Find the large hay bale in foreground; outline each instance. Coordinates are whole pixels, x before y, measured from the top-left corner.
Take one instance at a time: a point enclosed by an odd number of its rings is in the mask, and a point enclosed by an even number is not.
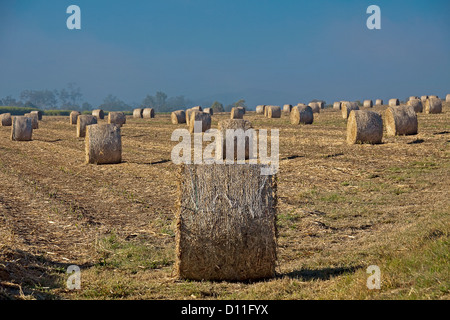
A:
[[[381,99],[376,99],[376,103],[375,104],[376,106],[380,106],[383,105],[383,100]]]
[[[256,113],[259,114],[264,114],[265,106],[266,105],[259,105],[257,106],[256,107]]]
[[[97,109],[92,111],[92,115],[98,119],[99,120],[103,120],[104,118],[104,111],[101,109]]]
[[[71,125],[76,125],[77,123],[77,117],[82,114],[81,113],[77,111],[73,111],[70,113],[69,120],[69,121]]]
[[[383,122],[381,116],[377,112],[365,110],[352,110],[348,118],[347,127],[347,144],[365,143],[374,144],[378,144],[382,142],[383,130]]]
[[[243,110],[238,108],[239,107],[233,107],[230,113],[230,119],[243,119],[244,114]]]
[[[176,214],[176,259],[175,268],[176,274],[180,279],[223,281],[237,281],[254,280],[274,277],[277,256],[276,195],[276,179],[272,176],[261,175],[262,165],[214,165],[181,165],[178,181],[178,210]]]
[[[12,124],[12,118],[10,113],[3,113],[5,114],[0,114],[0,126],[11,126]]]
[[[424,113],[429,114],[433,114],[442,113],[442,100],[438,98],[430,98],[425,101],[424,112]]]
[[[178,110],[171,113],[171,120],[172,124],[181,124],[186,123],[186,112],[183,110]]]
[[[121,126],[123,126],[125,123],[126,125],[126,115],[122,112],[109,112],[108,117],[108,124],[115,124]]]
[[[367,108],[371,108],[373,107],[373,103],[372,100],[364,100],[363,105],[363,106]]]
[[[11,140],[16,141],[31,141],[32,139],[32,130],[33,132],[32,123],[32,118],[23,116],[14,116],[12,120]]]
[[[237,130],[242,129],[244,136],[247,132],[247,136],[243,137],[239,142],[237,135],[233,137],[233,141],[228,143],[233,143],[234,150],[232,160],[246,160],[250,159],[251,150],[250,149],[250,145],[254,142],[253,137],[254,131],[246,131],[253,128],[249,121],[241,119],[231,119],[229,120],[225,120],[219,121],[218,125],[218,129],[221,135],[221,139],[216,140],[217,148],[215,149],[219,152],[215,155],[217,159],[225,159],[227,156],[227,130]],[[244,151],[243,157],[238,158],[238,147],[241,147],[241,143]]]
[[[294,125],[297,125],[302,123],[305,124],[312,124],[313,122],[314,117],[313,112],[311,107],[307,106],[296,106],[294,107],[293,107],[291,112],[290,115],[290,123]]]
[[[315,113],[320,113],[320,104],[317,102],[311,102],[307,105],[310,106],[314,114]]]
[[[333,110],[341,110],[341,102],[337,101],[338,102],[334,102],[333,106]]]
[[[86,127],[90,125],[97,124],[97,119],[95,116],[91,115],[79,115],[77,118],[77,137],[85,137],[86,135]]]
[[[292,110],[293,106],[289,104],[285,104],[283,107],[283,112],[286,113],[290,113]]]
[[[416,113],[412,106],[402,105],[403,106],[388,107],[385,114],[385,123],[386,127],[387,135],[391,136],[400,135],[413,135],[417,134],[418,130],[418,122]]]
[[[143,109],[141,108],[136,108],[138,109],[134,109],[133,112],[133,118],[134,118],[138,119],[143,118]]]
[[[87,126],[85,142],[86,158],[86,162],[92,164],[111,164],[120,163],[122,159],[122,147],[120,126],[115,124],[95,124]]]
[[[423,112],[423,106],[421,100],[417,99],[412,99],[407,102],[407,105],[412,106],[413,108],[416,113]]]
[[[357,103],[355,102],[344,101],[342,104],[341,109],[341,111],[343,119],[348,119],[348,117],[351,111],[354,110],[359,110],[359,107]]]
[[[27,113],[23,115],[26,117],[28,117],[32,119],[32,128],[33,130],[38,129],[39,129],[38,115],[36,114]]]
[[[267,111],[267,118],[280,118],[281,116],[281,108],[278,106],[269,106],[268,110]]]
[[[197,121],[201,121],[201,132],[205,132],[211,128],[211,115],[203,112],[194,110],[193,112],[192,110],[189,120],[189,131],[190,133],[194,133],[195,127],[195,122]]]
[[[155,117],[155,112],[153,108],[144,108],[143,110],[142,117],[146,119],[150,119]]]
[[[399,99],[390,99],[389,102],[389,106],[391,107],[395,106],[399,106],[400,104]]]
[[[36,114],[38,118],[39,121],[41,121],[43,116],[43,112],[40,110],[37,110],[29,112],[32,114]]]

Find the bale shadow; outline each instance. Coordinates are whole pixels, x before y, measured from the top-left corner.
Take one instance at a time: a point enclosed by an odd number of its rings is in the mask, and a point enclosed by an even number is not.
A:
[[[353,273],[364,267],[362,266],[356,266],[352,267],[348,267],[328,268],[314,270],[308,269],[295,270],[291,272],[285,273],[280,275],[280,277],[286,276],[293,279],[301,279],[305,281],[322,280],[328,280],[334,277],[344,274],[349,273]]]
[[[424,140],[422,139],[417,139],[413,141],[407,143],[408,145],[415,144],[419,144],[424,142]]]

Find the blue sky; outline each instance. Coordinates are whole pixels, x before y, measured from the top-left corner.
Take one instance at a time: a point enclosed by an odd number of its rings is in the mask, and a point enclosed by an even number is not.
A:
[[[81,88],[85,99],[95,105],[101,103],[105,96],[111,93],[128,102],[139,102],[148,94],[161,90],[170,96],[183,95],[191,99],[229,103],[241,98],[247,99],[248,105],[308,102],[313,99],[323,99],[330,103],[336,100],[355,100],[398,97],[402,99],[411,95],[435,94],[442,96],[450,92],[450,1],[350,0],[346,1],[254,0],[70,0],[0,0],[0,98],[9,95],[18,96],[23,89],[51,89],[62,88],[69,82],[76,82]],[[82,30],[68,30],[66,26],[66,8],[72,4],[79,5],[82,15]],[[368,30],[366,8],[373,3],[381,8],[381,30]]]

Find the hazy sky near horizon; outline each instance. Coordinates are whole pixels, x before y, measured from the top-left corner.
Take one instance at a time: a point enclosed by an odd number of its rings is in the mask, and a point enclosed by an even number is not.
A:
[[[423,1],[415,0],[348,0],[344,1],[328,0],[307,1],[295,0],[85,0],[0,0],[0,97],[11,95],[17,98],[23,89],[59,89],[74,81],[81,87],[85,100],[93,104],[100,104],[105,96],[111,93],[128,102],[141,102],[145,95],[163,91],[170,96],[183,95],[191,99],[217,100],[228,104],[234,99],[245,98],[250,105],[308,102],[313,99],[323,99],[330,103],[336,100],[355,100],[398,97],[402,99],[411,95],[435,94],[442,96],[450,92],[450,0]],[[381,9],[381,30],[369,30],[366,26],[368,5],[377,4]],[[81,8],[81,30],[67,30],[67,7],[74,4]]]

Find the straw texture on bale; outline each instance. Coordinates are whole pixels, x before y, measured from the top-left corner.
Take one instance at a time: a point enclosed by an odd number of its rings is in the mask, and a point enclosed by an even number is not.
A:
[[[183,279],[219,281],[239,281],[263,279],[274,277],[277,256],[276,195],[276,177],[261,175],[262,165],[215,165],[181,165],[178,180],[178,209],[176,213],[176,258],[175,269],[177,277]]]
[[[317,102],[318,104],[320,109],[324,109],[325,107],[325,102],[323,101],[319,101]]]
[[[211,115],[203,112],[194,110],[193,112],[192,110],[189,120],[189,131],[190,133],[194,133],[195,127],[195,122],[197,121],[201,121],[202,125],[201,129],[203,133],[204,132],[205,132],[211,128]]]
[[[389,106],[391,107],[400,105],[399,100],[400,99],[390,99],[389,102]]]
[[[378,106],[383,105],[383,100],[381,99],[377,99],[375,105]]]
[[[73,111],[70,113],[69,120],[69,121],[71,125],[76,125],[77,123],[77,117],[82,114],[81,113],[77,111]]]
[[[364,100],[363,105],[363,106],[367,108],[371,108],[373,107],[373,103],[372,100]]]
[[[334,110],[341,110],[341,102],[334,102],[333,107]]]
[[[428,96],[426,95],[422,96],[420,97],[422,98],[420,98],[422,102],[422,103],[426,103],[425,102],[428,98]]]
[[[293,106],[289,104],[285,104],[283,107],[283,112],[288,113],[290,113],[292,110]]]
[[[120,126],[115,124],[94,124],[87,127],[85,140],[86,162],[92,164],[113,164],[120,163],[122,159],[122,147]]]
[[[356,102],[352,102],[346,101],[342,103],[341,110],[342,115],[343,119],[348,119],[348,117],[351,111],[354,110],[359,110],[359,107],[357,103]]]
[[[196,111],[203,111],[202,107],[201,106],[197,106],[192,108],[191,109],[191,110]]]
[[[233,107],[230,114],[230,119],[243,119],[244,114],[243,110],[238,108],[239,107]]]
[[[35,110],[37,111],[33,111],[29,112],[32,114],[36,114],[38,116],[38,120],[41,121],[43,116],[43,112],[39,110]]]
[[[450,94],[447,94],[446,97],[446,102],[450,102]]]
[[[307,106],[294,106],[290,114],[290,123],[294,125],[297,125],[301,123],[306,124],[312,124],[313,122],[314,117],[313,112],[311,107]]]
[[[428,99],[435,98],[433,99],[437,99],[440,98],[436,95],[432,95],[428,96]]]
[[[425,101],[424,112],[427,114],[432,114],[441,113],[442,111],[442,103],[441,99],[437,98],[430,98]]]
[[[33,130],[38,129],[39,129],[38,115],[36,114],[27,113],[23,115],[26,117],[28,117],[32,119],[32,128]]]
[[[408,100],[409,101],[417,99],[420,99],[416,96],[410,96]]]
[[[414,110],[416,113],[423,112],[423,105],[421,100],[417,99],[412,99],[407,102],[407,105],[412,106]]]
[[[136,119],[143,118],[143,109],[139,108],[135,109],[133,111],[133,118],[138,118]]]
[[[33,132],[32,123],[32,118],[23,116],[14,116],[12,120],[11,140],[16,141],[31,141],[32,139],[32,130]]]
[[[12,124],[12,118],[10,113],[3,113],[5,114],[0,114],[0,126],[11,126]]]
[[[315,113],[320,113],[320,107],[319,103],[315,102],[310,102],[309,105],[311,108],[314,114]]]
[[[207,113],[211,115],[212,116],[213,116],[213,112],[214,113],[212,108],[206,108],[202,111],[205,113]]]
[[[385,123],[386,127],[387,135],[391,136],[400,135],[413,135],[417,134],[418,130],[418,125],[417,116],[412,106],[402,105],[403,106],[390,107],[386,110],[385,117]]]
[[[125,123],[126,125],[126,115],[122,112],[109,112],[108,117],[108,124],[115,124],[121,126],[123,126]]]
[[[172,124],[181,124],[186,123],[186,112],[183,110],[178,110],[171,113],[171,120]]]
[[[146,119],[155,118],[155,112],[153,108],[144,108],[143,110],[142,117]]]
[[[383,130],[383,122],[381,116],[377,112],[366,110],[352,110],[350,113],[347,124],[347,144],[365,143],[374,144],[378,144],[382,142]]]
[[[263,105],[258,105],[256,108],[256,113],[259,114],[264,114],[265,106]]]
[[[77,137],[85,137],[86,135],[86,127],[93,124],[97,124],[97,119],[95,116],[91,115],[79,115],[77,118]]]
[[[92,111],[92,115],[94,116],[99,120],[103,120],[104,118],[104,111],[101,109],[97,109]]]
[[[278,106],[269,106],[268,110],[267,111],[267,117],[270,118],[280,118],[281,116],[281,108]]]
[[[244,134],[245,134],[247,130],[252,129],[252,125],[249,121],[241,119],[232,119],[226,120],[219,121],[218,125],[218,129],[221,135],[221,139],[216,140],[218,153],[216,154],[217,159],[225,159],[227,156],[227,150],[226,146],[227,142],[227,130],[237,130],[242,129]],[[233,139],[233,144],[234,148],[233,159],[236,160],[246,160],[250,159],[250,153],[251,155],[250,146],[250,140],[251,138],[253,143],[253,136],[249,137],[245,137],[245,141],[241,141],[238,143],[238,138],[236,135]],[[238,144],[242,144],[244,142],[244,159],[238,158]],[[250,133],[254,133],[254,131],[250,131]]]

